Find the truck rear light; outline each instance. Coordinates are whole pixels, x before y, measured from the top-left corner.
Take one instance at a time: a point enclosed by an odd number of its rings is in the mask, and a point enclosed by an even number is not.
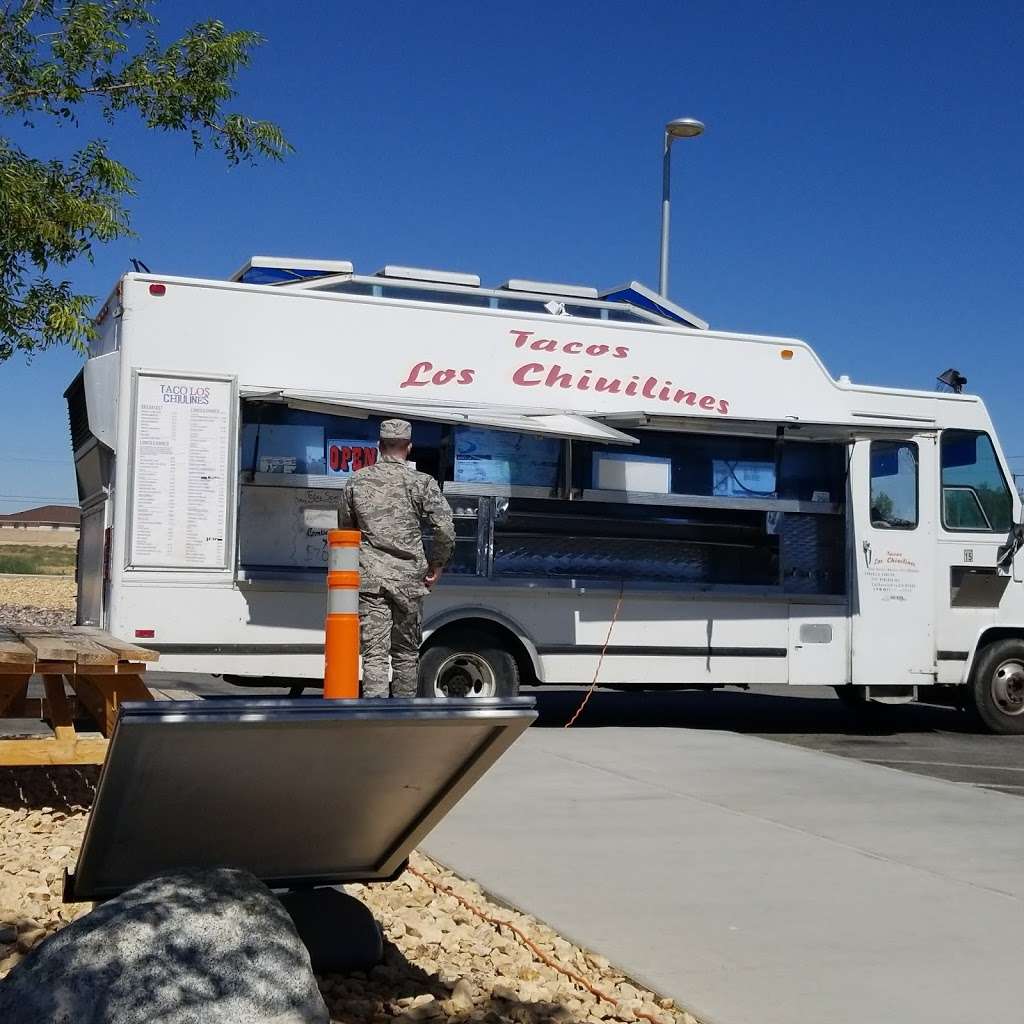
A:
[[[149,284],[149,294],[156,296],[163,296],[166,291],[166,285],[159,283]]]
[[[155,637],[155,630],[150,628],[148,629],[136,629],[134,632],[134,637],[138,639],[151,639]]]

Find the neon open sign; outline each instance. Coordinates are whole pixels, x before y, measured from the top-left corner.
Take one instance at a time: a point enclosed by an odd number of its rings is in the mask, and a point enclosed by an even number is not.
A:
[[[332,439],[327,442],[327,465],[328,475],[348,476],[358,470],[376,463],[378,455],[377,446],[362,440]]]

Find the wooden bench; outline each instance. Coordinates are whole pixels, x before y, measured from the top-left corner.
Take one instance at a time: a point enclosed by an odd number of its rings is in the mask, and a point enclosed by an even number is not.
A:
[[[0,718],[35,718],[50,722],[53,735],[0,739],[0,766],[100,764],[105,760],[108,741],[115,725],[120,702],[154,699],[142,678],[148,662],[159,660],[157,653],[119,639],[98,628],[83,626],[56,628],[41,626],[20,626],[12,630],[0,626]],[[76,715],[84,711],[95,720],[100,736],[80,736],[73,725]],[[33,675],[42,676],[44,697],[29,699],[28,684]],[[66,695],[65,680],[73,692],[73,698]]]

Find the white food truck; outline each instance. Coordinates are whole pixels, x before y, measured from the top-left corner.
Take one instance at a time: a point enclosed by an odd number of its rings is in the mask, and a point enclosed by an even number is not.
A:
[[[635,282],[609,291],[517,280],[486,289],[475,276],[399,267],[359,276],[348,262],[253,258],[229,282],[128,273],[102,309],[90,357],[67,391],[81,508],[78,619],[158,649],[161,670],[219,674],[240,682],[270,678],[292,684],[322,680],[326,531],[337,524],[337,492],[351,473],[375,460],[378,422],[394,415],[413,422],[416,466],[437,479],[453,508],[458,533],[454,561],[425,606],[422,695],[510,695],[523,683],[591,683],[601,657],[600,683],[620,688],[831,685],[853,702],[931,699],[966,705],[994,732],[1024,732],[1024,569],[1020,501],[982,400],[969,395],[879,388],[833,379],[808,345],[798,340],[725,333]]]

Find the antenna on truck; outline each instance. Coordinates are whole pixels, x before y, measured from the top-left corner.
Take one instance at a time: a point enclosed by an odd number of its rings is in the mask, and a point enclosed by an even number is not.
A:
[[[130,262],[135,273],[150,273],[151,272],[147,265],[139,259],[131,257]]]

